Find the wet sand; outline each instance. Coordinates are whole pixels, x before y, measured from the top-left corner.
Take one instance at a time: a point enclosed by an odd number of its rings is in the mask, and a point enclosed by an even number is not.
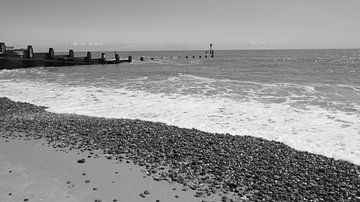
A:
[[[122,201],[283,201],[360,201],[360,166],[344,161],[293,149],[279,142],[246,136],[234,136],[227,134],[213,134],[195,130],[184,129],[164,124],[137,120],[99,118],[69,114],[57,114],[46,112],[45,108],[21,102],[14,102],[6,98],[0,98],[0,109],[1,183],[0,199],[12,201],[12,196],[16,201],[27,199],[38,200],[48,197],[53,201],[109,201],[113,200]]]
[[[60,202],[84,202],[100,200],[105,201],[154,201],[158,200],[163,201],[200,201],[194,197],[195,191],[191,190],[182,191],[185,187],[177,183],[159,182],[154,181],[151,177],[147,176],[143,168],[130,163],[120,163],[114,160],[106,159],[101,153],[97,158],[87,152],[70,151],[66,150],[62,151],[56,150],[47,146],[44,141],[38,140],[6,139],[0,138],[0,201],[23,201],[27,198],[29,201]],[[144,194],[145,199],[139,195],[147,190],[150,194]],[[76,163],[80,159],[85,159],[85,163]]]

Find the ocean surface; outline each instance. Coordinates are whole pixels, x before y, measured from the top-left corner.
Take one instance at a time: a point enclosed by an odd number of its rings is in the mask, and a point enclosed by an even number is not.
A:
[[[124,58],[130,55],[134,56],[134,62],[129,64],[58,67],[46,67],[0,71],[0,96],[5,96],[13,100],[29,102],[38,105],[48,106],[49,111],[59,113],[69,113],[112,118],[127,118],[161,122],[187,128],[194,128],[213,133],[228,133],[234,135],[246,135],[279,141],[299,150],[303,150],[360,164],[360,50],[242,50],[240,51],[215,51],[215,58],[204,58],[204,51],[117,52]],[[145,56],[145,61],[139,62],[139,56]],[[109,52],[106,56],[112,57],[113,53]]]

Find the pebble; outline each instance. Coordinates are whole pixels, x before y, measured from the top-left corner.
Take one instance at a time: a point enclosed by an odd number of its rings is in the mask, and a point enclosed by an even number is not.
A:
[[[93,117],[63,114],[56,114],[45,111],[45,108],[22,102],[14,102],[6,98],[0,98],[0,118],[2,130],[9,131],[25,131],[27,136],[36,139],[44,139],[55,148],[81,149],[91,151],[105,150],[123,156],[124,162],[139,165],[147,165],[146,169],[153,179],[179,183],[197,192],[195,196],[201,197],[210,193],[225,193],[232,194],[238,199],[244,196],[250,201],[266,200],[273,201],[302,201],[339,200],[343,199],[351,201],[359,200],[360,183],[358,183],[360,166],[345,161],[337,160],[323,156],[302,151],[298,151],[282,143],[249,136],[233,136],[228,134],[208,133],[193,129],[185,129],[160,123],[137,120],[97,118]],[[5,132],[0,136],[17,138],[14,134]],[[210,192],[202,190],[204,186],[209,188]],[[80,134],[75,136],[69,134]],[[112,159],[117,159],[115,155]]]
[[[79,163],[85,163],[85,159],[83,158],[84,159],[80,159],[76,162]]]

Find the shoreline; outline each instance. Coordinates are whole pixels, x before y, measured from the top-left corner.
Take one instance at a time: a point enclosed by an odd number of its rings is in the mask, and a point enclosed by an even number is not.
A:
[[[211,201],[213,196],[224,201],[233,201],[245,200],[254,201],[267,200],[283,201],[316,200],[334,201],[343,200],[355,201],[360,199],[360,166],[345,161],[337,160],[320,155],[295,150],[282,143],[248,136],[233,136],[226,134],[212,134],[193,129],[185,129],[160,123],[137,120],[99,118],[69,114],[58,114],[46,112],[44,107],[39,107],[28,103],[14,102],[6,98],[0,98],[0,139],[17,138],[14,134],[23,133],[26,138],[44,140],[53,148],[86,152],[101,151],[106,157],[121,163],[134,163],[136,167],[141,167],[145,169],[148,176],[156,181],[166,181],[174,182],[196,192],[194,199],[199,200]]]

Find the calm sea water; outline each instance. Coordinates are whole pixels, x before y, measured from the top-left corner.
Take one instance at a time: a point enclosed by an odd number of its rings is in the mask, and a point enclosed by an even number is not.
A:
[[[294,148],[324,155],[360,164],[360,50],[266,50],[244,51],[217,51],[214,59],[204,58],[204,53],[199,51],[137,52],[119,52],[124,58],[132,54],[135,58],[135,62],[128,64],[38,68],[0,71],[0,96],[5,96],[17,101],[24,101],[49,107],[49,111],[61,113],[72,113],[104,117],[138,119],[161,122],[187,128],[196,128],[207,132],[228,133],[235,135],[248,135],[282,142]],[[139,56],[145,56],[146,60],[142,62],[138,61]],[[106,53],[109,58],[114,53]],[[191,59],[184,59],[187,55]]]

